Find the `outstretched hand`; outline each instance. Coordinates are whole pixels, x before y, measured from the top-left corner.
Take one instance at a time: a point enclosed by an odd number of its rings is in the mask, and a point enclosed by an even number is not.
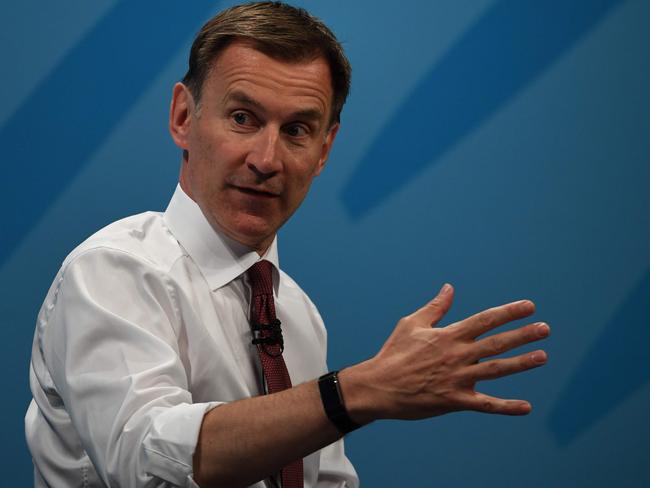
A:
[[[486,333],[503,324],[529,316],[534,312],[534,304],[527,299],[489,309],[445,327],[436,327],[450,308],[453,298],[453,288],[447,284],[434,299],[412,314],[401,319],[379,352],[373,358],[340,371],[338,377],[345,406],[352,420],[359,424],[365,424],[381,418],[419,419],[461,410],[473,410],[498,414],[521,415],[530,412],[532,406],[527,401],[496,398],[476,391],[476,384],[480,381],[520,372],[546,363],[546,354],[541,350],[512,357],[483,360],[548,336],[550,330],[546,324],[536,323],[481,338]],[[224,404],[205,414],[193,460],[195,477],[201,485],[244,486],[278,471],[290,462],[334,442],[342,435],[326,414],[316,380],[279,392]]]
[[[363,423],[378,418],[419,419],[461,410],[469,410],[508,415],[523,415],[532,411],[528,401],[498,398],[475,391],[477,382],[506,376],[543,365],[547,359],[546,352],[539,350],[507,358],[481,360],[504,353],[519,346],[545,338],[550,334],[549,326],[541,321],[512,330],[480,338],[484,334],[502,325],[531,315],[536,307],[527,299],[492,308],[445,327],[435,327],[451,307],[454,291],[451,285],[445,285],[434,299],[412,314],[400,320],[393,332],[376,356],[360,365],[364,379],[363,394],[370,399],[370,407],[360,409],[356,418]]]

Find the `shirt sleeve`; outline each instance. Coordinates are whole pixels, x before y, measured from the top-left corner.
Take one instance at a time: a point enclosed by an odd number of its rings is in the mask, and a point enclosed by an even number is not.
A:
[[[204,413],[220,403],[193,403],[177,337],[182,331],[172,285],[164,274],[142,259],[122,251],[100,248],[86,251],[66,263],[57,295],[42,326],[39,346],[52,379],[83,445],[103,481],[109,486],[196,486],[192,479],[192,459]]]
[[[359,479],[353,466],[344,453],[344,442],[341,438],[340,440],[327,446],[321,450],[319,475],[318,477],[317,488],[359,488]]]

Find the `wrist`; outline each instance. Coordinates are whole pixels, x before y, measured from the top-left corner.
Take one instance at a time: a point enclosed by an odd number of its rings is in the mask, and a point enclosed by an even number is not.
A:
[[[338,376],[340,389],[345,402],[347,412],[351,420],[355,423],[361,425],[365,425],[374,421],[382,417],[378,403],[375,399],[373,392],[369,361],[366,361],[339,371]]]
[[[358,429],[361,425],[353,421],[348,414],[338,378],[338,371],[333,371],[321,376],[318,380],[318,385],[321,399],[324,410],[331,423],[344,435],[354,430]]]

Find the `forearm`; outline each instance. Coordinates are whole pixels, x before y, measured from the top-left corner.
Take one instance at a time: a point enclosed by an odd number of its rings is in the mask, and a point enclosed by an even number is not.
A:
[[[246,399],[222,405],[208,412],[204,417],[194,458],[194,478],[202,488],[213,486],[245,486],[279,472],[286,465],[334,442],[340,438],[341,434],[326,416],[322,405],[317,381],[311,381],[278,393]]]
[[[286,465],[338,440],[342,435],[325,413],[317,381],[315,380],[278,393],[246,399],[222,405],[209,411],[204,417],[194,457],[194,478],[201,487],[220,486],[245,486],[279,472]],[[386,391],[380,378],[387,374],[381,360],[374,358],[339,371],[338,376],[344,402],[350,418],[358,425],[365,425],[377,419],[389,417],[392,410],[390,396],[393,392]]]

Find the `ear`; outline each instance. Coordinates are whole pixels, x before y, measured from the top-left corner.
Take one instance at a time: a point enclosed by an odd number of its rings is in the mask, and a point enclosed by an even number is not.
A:
[[[177,146],[184,150],[188,150],[188,140],[191,122],[194,111],[194,100],[188,88],[182,83],[179,82],[174,85],[170,109],[169,124],[169,130],[172,138]]]
[[[322,146],[321,150],[321,154],[315,174],[316,176],[320,174],[324,167],[329,156],[329,154],[336,136],[341,125],[337,122],[329,128]]]

